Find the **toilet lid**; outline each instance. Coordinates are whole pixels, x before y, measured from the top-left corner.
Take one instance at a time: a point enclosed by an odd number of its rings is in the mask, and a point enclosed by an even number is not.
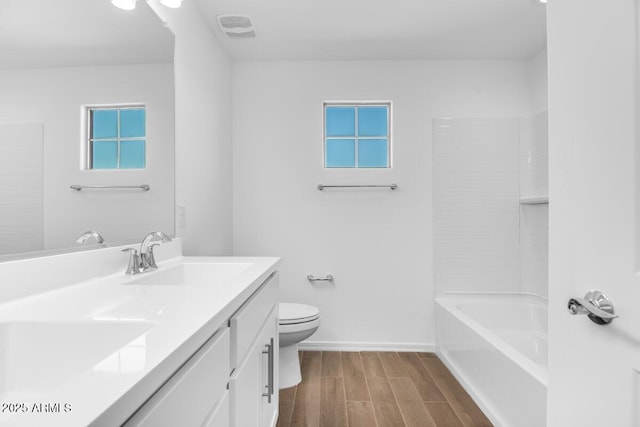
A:
[[[317,319],[319,316],[319,309],[311,305],[292,303],[279,303],[279,324],[291,324],[307,322]]]

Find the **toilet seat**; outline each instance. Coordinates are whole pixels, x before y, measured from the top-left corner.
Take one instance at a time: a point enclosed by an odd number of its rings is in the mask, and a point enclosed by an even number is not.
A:
[[[318,308],[306,304],[288,303],[279,303],[279,325],[290,325],[313,322],[318,319],[320,314]]]
[[[313,320],[304,322],[289,324],[281,324],[277,327],[282,341],[282,337],[287,334],[308,333],[317,329],[320,325],[320,318],[318,318]]]

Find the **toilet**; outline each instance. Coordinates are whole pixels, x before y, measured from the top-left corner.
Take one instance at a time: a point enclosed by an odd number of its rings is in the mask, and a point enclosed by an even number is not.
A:
[[[319,309],[311,305],[292,303],[279,303],[279,324],[278,328],[279,336],[279,389],[288,388],[301,383],[301,374],[297,344],[311,336],[318,328],[320,324],[320,316]]]

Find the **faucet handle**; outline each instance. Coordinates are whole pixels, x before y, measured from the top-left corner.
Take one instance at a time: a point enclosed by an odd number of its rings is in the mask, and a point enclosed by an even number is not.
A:
[[[126,274],[131,275],[138,274],[140,271],[140,257],[136,248],[126,248],[120,251],[125,254],[126,252],[130,253],[129,263],[127,267]]]

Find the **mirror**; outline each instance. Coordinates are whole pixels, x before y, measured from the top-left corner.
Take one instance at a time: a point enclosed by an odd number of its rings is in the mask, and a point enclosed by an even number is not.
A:
[[[96,246],[82,246],[75,241],[84,231],[93,230],[100,232],[108,245],[139,241],[150,231],[159,230],[174,235],[174,118],[173,35],[143,0],[134,11],[122,11],[106,0],[3,0],[0,4],[0,255],[17,254],[38,255],[38,251],[69,250]],[[146,112],[146,132],[144,136],[145,168],[87,170],[87,106],[144,105]],[[149,191],[119,187],[149,185]],[[115,188],[84,188],[79,191],[71,189],[73,185]]]

